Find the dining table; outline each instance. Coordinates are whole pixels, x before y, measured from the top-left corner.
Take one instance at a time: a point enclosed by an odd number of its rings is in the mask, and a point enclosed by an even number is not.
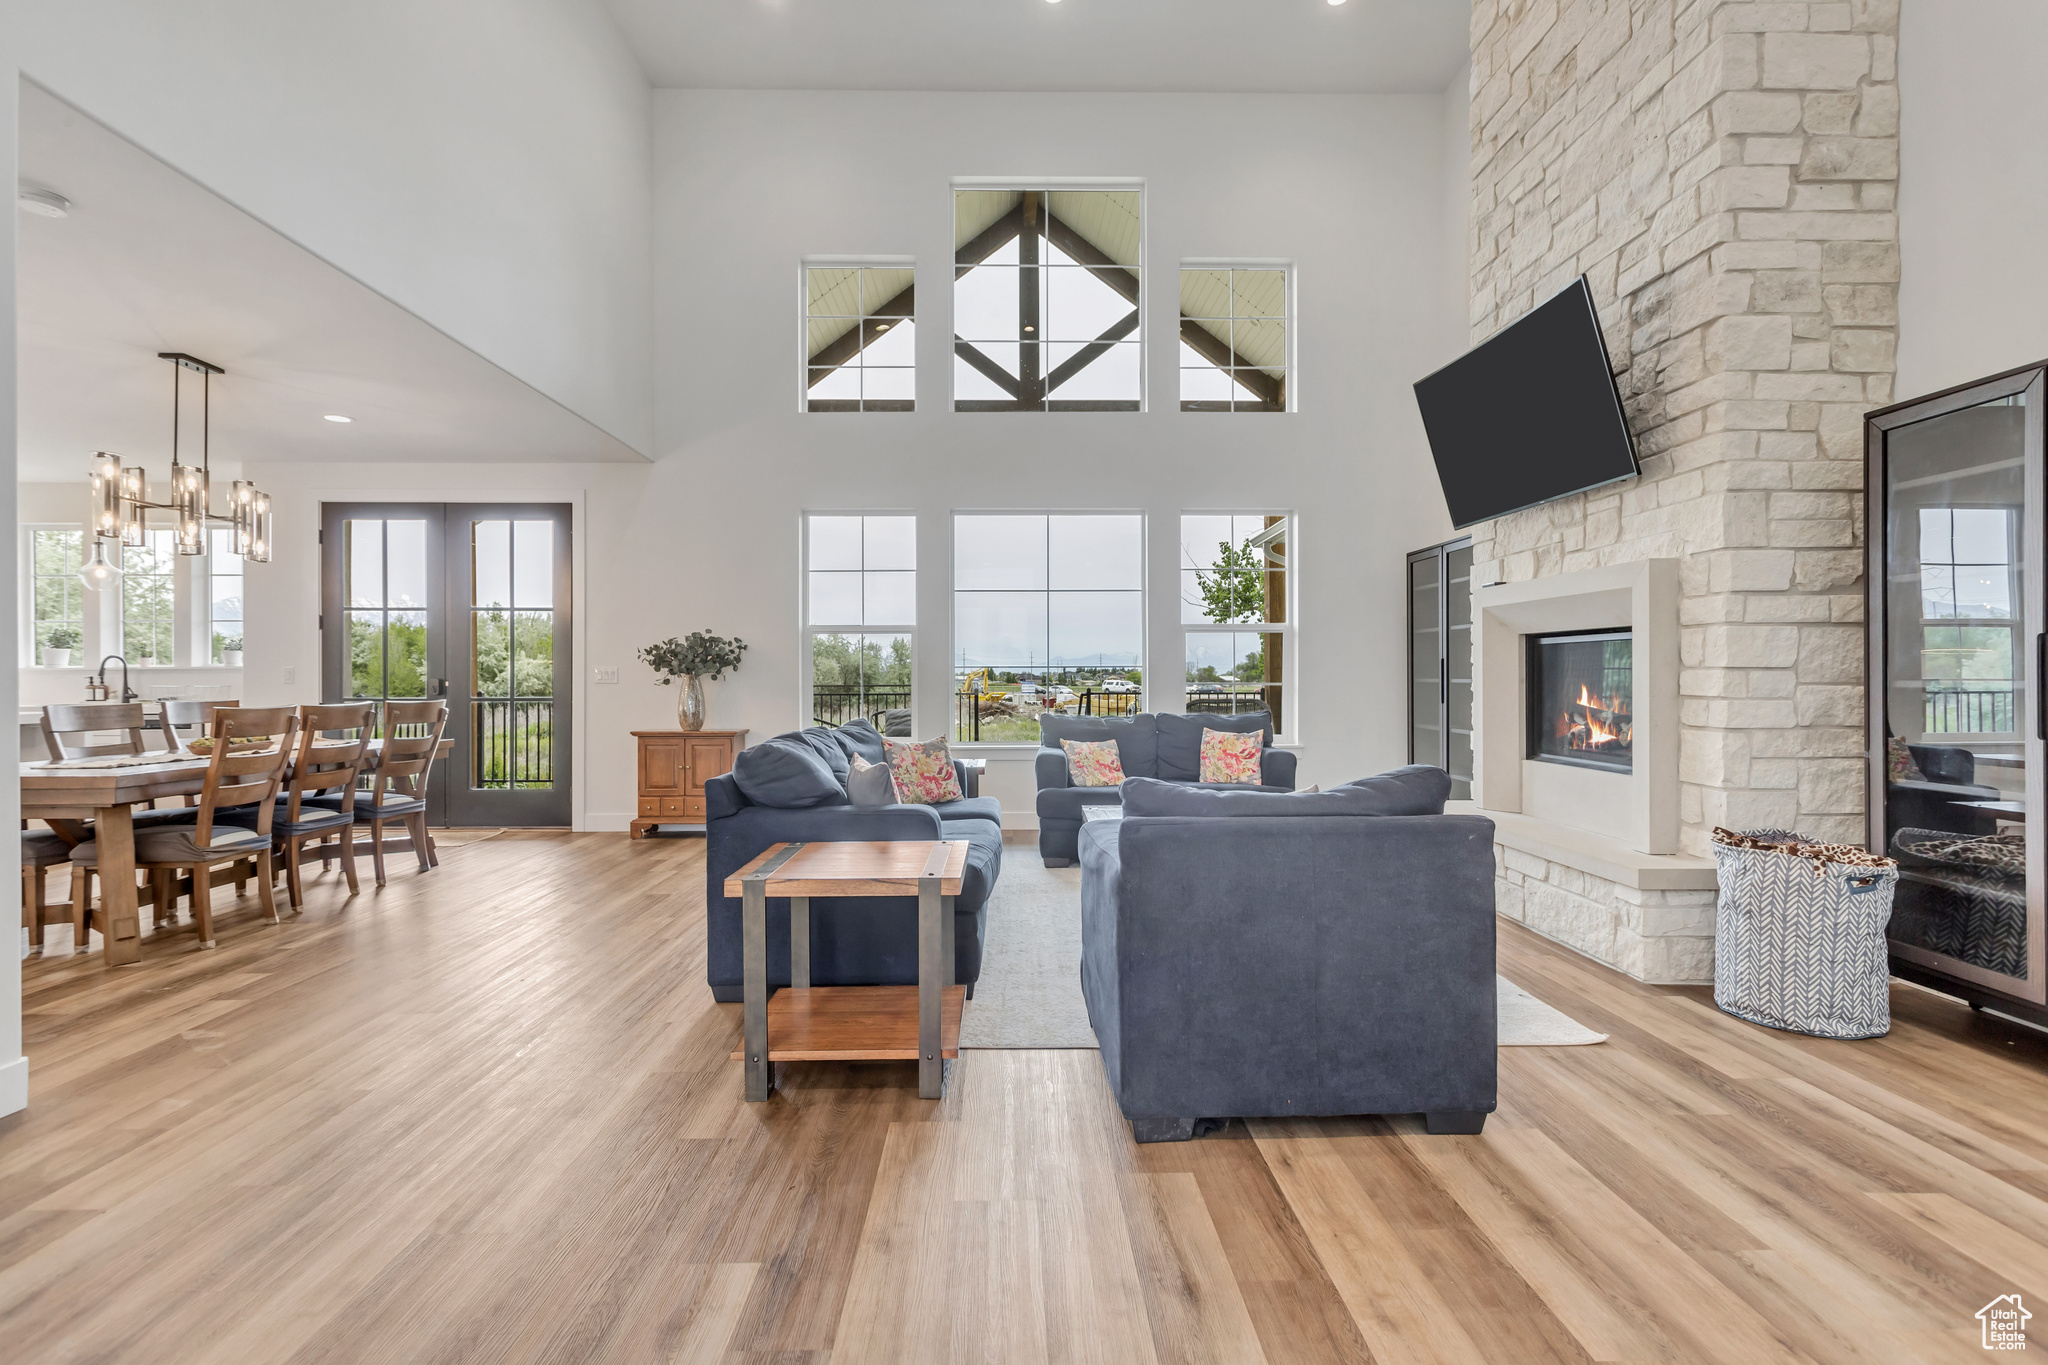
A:
[[[199,795],[211,762],[210,754],[165,751],[161,760],[103,767],[104,760],[38,761],[19,764],[22,818],[43,820],[74,843],[90,836],[98,842],[105,967],[111,968],[140,962],[139,892],[136,880],[133,809],[160,799]],[[374,773],[383,742],[371,742],[363,772]],[[453,740],[444,738],[436,748],[436,760],[446,759],[453,750]],[[384,845],[388,853],[411,848],[410,839]],[[83,824],[93,822],[89,836]]]

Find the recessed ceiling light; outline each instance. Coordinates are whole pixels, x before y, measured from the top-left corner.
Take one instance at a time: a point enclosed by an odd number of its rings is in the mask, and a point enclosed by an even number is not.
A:
[[[1327,3],[1332,6],[1342,5],[1346,0],[1327,0]]]
[[[352,422],[352,418],[343,415],[335,414],[325,414],[325,420],[336,423],[348,423]]]
[[[18,201],[21,208],[41,216],[60,218],[67,216],[71,203],[66,197],[51,190],[36,188],[23,188],[18,191]]]

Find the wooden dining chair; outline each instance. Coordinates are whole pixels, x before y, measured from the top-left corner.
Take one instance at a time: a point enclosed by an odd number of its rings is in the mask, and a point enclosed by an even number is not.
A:
[[[338,851],[351,895],[359,891],[353,844],[358,779],[375,734],[376,704],[365,704],[309,705],[299,708],[302,727],[286,790],[277,795],[271,827],[274,847],[283,854],[290,906],[303,906],[300,862],[305,842],[339,836]],[[228,815],[235,824],[250,824],[252,807]],[[355,731],[355,738],[321,738],[342,731]]]
[[[44,928],[50,907],[47,901],[47,875],[50,869],[69,863],[72,844],[50,831],[32,831],[24,827],[21,833],[23,885],[23,922],[29,933],[31,949],[40,950],[44,941]]]
[[[386,881],[383,854],[383,828],[387,822],[403,824],[408,831],[422,872],[439,865],[426,824],[426,797],[430,774],[449,711],[440,701],[386,701],[384,730],[368,791],[354,794],[355,827],[368,826],[371,832],[371,850],[376,882],[381,887]],[[338,808],[344,798],[338,794],[314,799],[317,804]],[[427,728],[425,736],[401,737],[401,729]]]
[[[44,705],[41,727],[51,758],[61,760],[140,754],[145,752],[144,731],[149,716],[142,703],[92,703]],[[91,736],[107,732],[122,732],[121,739],[100,743],[91,743]]]
[[[239,700],[213,700],[163,699],[158,704],[158,724],[169,748],[183,752],[192,752],[191,745],[184,732],[189,726],[193,731],[192,739],[211,738],[214,715],[217,709],[239,707]]]
[[[153,873],[189,871],[193,913],[202,949],[215,947],[210,901],[212,869],[219,863],[253,859],[265,918],[273,923],[279,922],[272,890],[272,823],[275,803],[299,730],[299,720],[293,707],[239,708],[215,716],[216,738],[193,823],[136,829],[134,837],[136,867]],[[87,869],[97,866],[97,841],[86,841],[71,851],[71,862]],[[250,828],[216,819],[216,813],[244,806],[254,809]],[[89,903],[82,892],[73,909],[74,926],[83,944]],[[256,746],[236,747],[235,740],[270,740]],[[78,876],[74,884],[83,887],[87,879]]]

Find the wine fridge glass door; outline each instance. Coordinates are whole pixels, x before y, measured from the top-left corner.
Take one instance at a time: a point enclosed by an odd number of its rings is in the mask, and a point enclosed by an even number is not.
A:
[[[1872,832],[1902,867],[1888,933],[1895,956],[2026,1000],[2043,1001],[2042,716],[2040,685],[2042,522],[2041,398],[2039,383],[2015,389],[2010,380],[1958,401],[1932,400],[1935,410],[1877,435],[1882,522],[1870,528],[1882,567],[1881,630],[1874,633],[1884,683],[1872,699],[1883,767],[1871,785],[1881,807]]]

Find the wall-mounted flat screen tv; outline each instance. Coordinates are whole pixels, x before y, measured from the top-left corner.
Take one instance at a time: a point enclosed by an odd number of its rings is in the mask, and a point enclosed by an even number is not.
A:
[[[1582,278],[1462,357],[1415,384],[1418,403],[1454,525],[1459,528],[1634,475],[1639,469],[1587,281]]]

